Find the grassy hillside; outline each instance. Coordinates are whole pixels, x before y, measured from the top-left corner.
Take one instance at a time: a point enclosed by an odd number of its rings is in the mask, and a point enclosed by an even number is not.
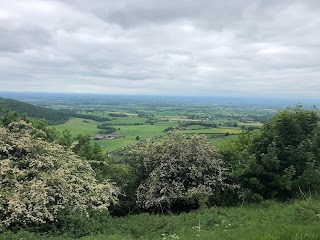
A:
[[[0,98],[0,106],[2,106],[8,108],[13,111],[17,112],[21,114],[25,113],[29,116],[33,118],[39,119],[40,118],[45,118],[49,124],[57,124],[66,122],[72,115],[72,112],[67,110],[55,110],[48,108],[37,106],[27,103],[12,99],[4,98]]]
[[[71,237],[77,237],[84,240],[94,240],[111,239],[115,240],[136,239],[185,239],[183,240],[196,239],[209,240],[213,239],[232,240],[239,239],[254,240],[258,239],[263,240],[295,240],[302,239],[315,240],[320,238],[320,201],[311,200],[288,203],[277,203],[270,201],[263,202],[259,204],[240,207],[216,208],[198,210],[193,212],[176,215],[158,215],[142,214],[124,217],[110,217],[106,216],[95,219],[80,221],[71,226],[66,226],[67,230],[71,228],[73,232],[69,232],[62,236],[57,237],[46,235],[39,235],[32,233],[22,232],[15,234],[11,233],[7,233],[0,237],[0,239],[71,239]]]

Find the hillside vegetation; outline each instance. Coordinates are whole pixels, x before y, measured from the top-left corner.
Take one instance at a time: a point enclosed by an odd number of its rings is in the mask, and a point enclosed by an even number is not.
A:
[[[79,221],[63,226],[69,230],[62,235],[57,234],[42,234],[24,231],[15,233],[11,232],[4,233],[0,238],[4,240],[18,239],[35,240],[41,239],[58,240],[71,239],[78,238],[82,240],[128,240],[139,239],[172,240],[176,239],[185,240],[195,239],[208,240],[216,239],[223,240],[235,240],[239,239],[248,240],[318,240],[320,235],[320,219],[319,215],[320,209],[320,201],[311,200],[307,200],[287,203],[278,203],[270,201],[238,207],[202,209],[191,213],[183,213],[179,215],[162,215],[142,214],[116,218],[108,216],[98,217],[93,217],[89,220]]]
[[[3,98],[0,97],[0,115],[8,109],[19,114],[25,114],[29,117],[36,119],[45,118],[49,125],[53,125],[62,124],[66,122],[73,117],[80,117],[85,119],[94,120],[100,122],[111,121],[111,119],[107,117],[99,116],[95,116],[88,114],[79,114],[74,111],[63,109],[56,110],[49,108],[34,105],[16,100],[13,99]]]
[[[279,111],[270,121],[265,122],[261,128],[254,131],[243,131],[237,139],[222,145],[219,150],[212,146],[205,135],[181,134],[179,130],[166,132],[163,139],[136,140],[135,144],[126,147],[125,153],[121,158],[113,159],[103,155],[99,144],[91,145],[89,136],[80,134],[74,138],[67,129],[61,133],[47,126],[44,120],[34,120],[8,112],[0,118],[0,201],[1,231],[6,239],[23,237],[38,238],[43,234],[47,238],[85,237],[85,239],[239,239],[317,239],[319,232],[320,211],[319,202],[320,182],[320,134],[319,117],[317,109],[308,110],[298,106]]]
[[[27,103],[12,99],[4,98],[0,98],[0,107],[4,107],[20,114],[24,114],[25,113],[30,117],[38,119],[43,118],[45,118],[49,124],[58,124],[66,122],[69,118],[73,115],[71,111],[65,110],[55,110],[48,108],[37,106]]]

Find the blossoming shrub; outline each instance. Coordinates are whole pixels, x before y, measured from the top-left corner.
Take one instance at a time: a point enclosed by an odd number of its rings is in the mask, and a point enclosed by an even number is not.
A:
[[[57,221],[59,214],[69,212],[75,212],[80,215],[87,215],[92,210],[107,210],[109,205],[117,201],[118,188],[108,182],[98,183],[95,178],[95,174],[88,162],[82,160],[70,150],[66,150],[59,145],[53,143],[49,143],[43,140],[44,133],[33,128],[30,124],[20,121],[21,122],[12,123],[6,128],[0,128],[0,230],[11,226],[20,225],[32,226]]]
[[[235,187],[225,183],[227,169],[219,158],[216,150],[205,136],[194,135],[190,136],[171,133],[168,139],[163,142],[155,142],[151,140],[146,143],[141,142],[132,147],[128,153],[128,162],[140,182],[136,193],[138,205],[144,209],[173,210],[174,207],[178,207],[188,203],[197,203],[202,198],[215,195],[216,189],[227,189]]]

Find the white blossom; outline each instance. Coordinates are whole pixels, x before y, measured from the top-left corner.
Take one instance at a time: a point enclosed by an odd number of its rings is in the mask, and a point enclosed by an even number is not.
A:
[[[110,204],[116,202],[119,191],[117,187],[107,181],[103,183],[97,183],[95,177],[95,173],[87,161],[82,160],[71,151],[65,149],[59,145],[42,140],[43,133],[33,128],[30,124],[22,121],[10,124],[8,128],[0,128],[0,229],[15,224],[43,224],[49,222],[56,221],[57,217],[61,210],[65,210],[82,214],[88,215],[89,210],[93,209],[102,210],[107,210]]]

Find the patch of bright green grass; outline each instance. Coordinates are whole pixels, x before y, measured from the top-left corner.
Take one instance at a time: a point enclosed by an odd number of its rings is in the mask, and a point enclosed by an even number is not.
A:
[[[101,123],[99,123],[93,120],[89,120],[80,118],[71,118],[71,119],[66,122],[66,123],[58,125],[55,125],[54,128],[60,132],[61,132],[66,129],[68,129],[74,137],[75,136],[79,134],[83,134],[96,135],[100,131],[97,127],[97,125]]]
[[[169,123],[165,124],[166,123],[157,125],[157,124],[152,125],[148,124],[144,125],[113,125],[112,128],[121,129],[113,133],[122,137],[118,139],[94,140],[91,141],[99,144],[102,148],[104,152],[109,152],[120,149],[131,144],[136,142],[137,135],[142,140],[153,137],[160,137],[164,135],[163,130],[173,125]],[[88,120],[79,118],[73,118],[63,124],[53,126],[60,132],[66,129],[70,131],[73,136],[80,134],[89,134],[92,138],[96,135],[99,135],[99,131],[102,130],[97,128],[97,125],[102,123],[100,123],[92,120]],[[137,117],[128,117],[132,119],[137,119]],[[119,119],[119,121],[122,119],[126,119],[127,117]]]
[[[190,125],[192,126],[188,126],[187,129],[189,130],[193,130],[206,129],[206,127],[201,125]]]
[[[209,141],[216,147],[218,147],[229,141],[234,140],[236,140],[238,137],[238,135],[228,135],[230,136],[226,136],[218,138],[208,138]]]

